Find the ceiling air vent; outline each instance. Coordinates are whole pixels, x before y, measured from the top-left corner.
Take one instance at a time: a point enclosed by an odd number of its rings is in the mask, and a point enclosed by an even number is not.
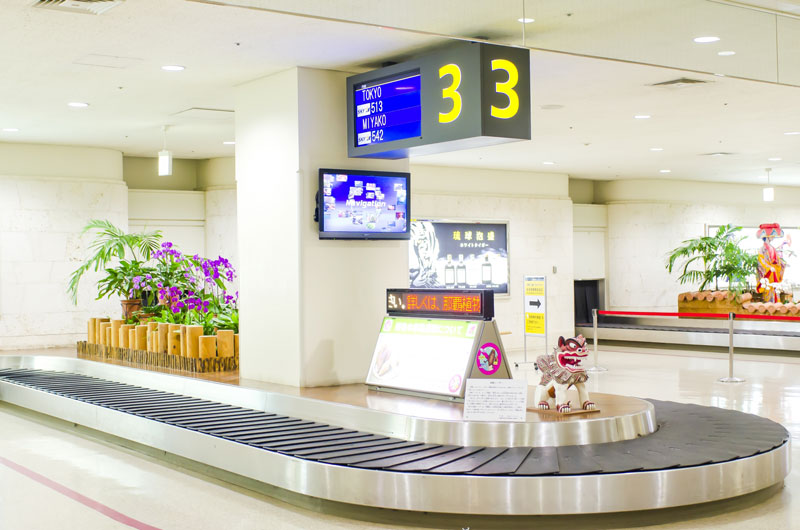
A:
[[[38,8],[49,9],[74,13],[89,14],[99,15],[123,3],[126,0],[37,0],[33,7]]]
[[[696,79],[688,78],[679,78],[671,80],[653,84],[649,86],[673,87],[677,88],[699,84],[704,84],[708,82]]]

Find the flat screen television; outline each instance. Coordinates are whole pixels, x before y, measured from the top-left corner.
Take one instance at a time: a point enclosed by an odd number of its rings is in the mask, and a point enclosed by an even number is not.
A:
[[[341,169],[319,169],[319,239],[409,239],[410,187],[410,173],[350,170]]]

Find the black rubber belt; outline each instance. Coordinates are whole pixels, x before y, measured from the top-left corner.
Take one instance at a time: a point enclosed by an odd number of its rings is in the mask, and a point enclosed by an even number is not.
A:
[[[408,441],[306,420],[75,374],[22,369],[0,369],[0,380],[187,429],[231,441],[300,458],[335,465],[386,471],[443,474],[538,476],[549,475],[579,475],[661,470],[723,462],[767,452],[788,442],[789,434],[780,424],[754,415],[719,408],[652,400],[660,427],[655,433],[638,439],[610,443],[555,447],[464,447]]]

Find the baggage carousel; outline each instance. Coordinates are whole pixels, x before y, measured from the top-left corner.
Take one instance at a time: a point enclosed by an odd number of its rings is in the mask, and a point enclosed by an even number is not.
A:
[[[0,400],[202,463],[235,474],[304,495],[350,504],[405,510],[448,513],[512,515],[597,513],[652,509],[709,502],[758,491],[783,481],[790,469],[789,434],[781,425],[758,416],[717,408],[593,393],[602,412],[564,417],[531,412],[523,423],[465,422],[460,417],[462,405],[411,397],[379,394],[361,385],[295,392],[247,388],[81,360],[33,356],[0,357]]]
[[[706,347],[729,347],[729,322],[725,319],[662,318],[644,317],[622,317],[601,315],[598,322],[598,341],[613,341],[673,344]],[[794,352],[800,350],[800,333],[797,322],[773,321],[736,319],[733,338],[735,348],[742,348],[764,350],[778,350],[786,352]],[[576,332],[592,340],[594,333],[592,323],[576,323]]]

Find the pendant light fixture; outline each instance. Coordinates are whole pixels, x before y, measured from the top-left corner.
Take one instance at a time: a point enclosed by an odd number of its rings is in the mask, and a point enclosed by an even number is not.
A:
[[[168,125],[162,126],[163,140],[163,148],[158,154],[158,176],[172,176],[172,153],[166,149],[166,134]]]
[[[770,202],[774,201],[774,189],[770,183],[770,176],[771,168],[766,168],[767,181],[767,185],[762,190],[762,196],[764,202]]]

